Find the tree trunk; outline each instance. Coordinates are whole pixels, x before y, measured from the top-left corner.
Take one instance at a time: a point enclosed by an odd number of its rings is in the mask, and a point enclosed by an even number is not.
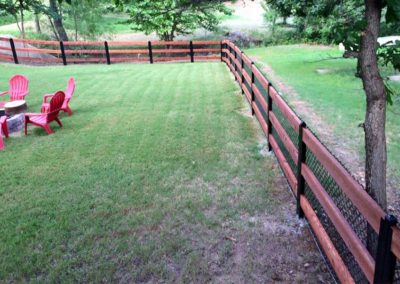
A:
[[[53,13],[52,18],[53,18],[53,22],[55,29],[57,32],[58,36],[61,41],[68,41],[68,36],[63,25],[62,17],[57,5],[57,0],[51,0],[49,1],[50,5],[50,9]]]
[[[21,35],[24,40],[26,36],[25,32],[24,19],[24,5],[23,0],[18,1],[20,2],[19,9],[20,7],[20,11],[21,27]]]
[[[36,11],[34,17],[35,22],[35,26],[36,30],[37,33],[41,33],[40,19],[38,11],[37,13]]]
[[[385,129],[386,117],[386,96],[384,83],[379,73],[377,54],[377,39],[379,34],[382,5],[381,0],[365,0],[366,9],[365,14],[367,25],[361,39],[360,59],[361,76],[366,96],[366,112],[364,125],[365,135],[365,144],[366,158],[365,167],[366,189],[370,196],[385,210],[387,209],[386,188],[386,167],[387,159]],[[367,247],[371,254],[375,256],[377,244],[377,235],[369,225],[367,231]]]

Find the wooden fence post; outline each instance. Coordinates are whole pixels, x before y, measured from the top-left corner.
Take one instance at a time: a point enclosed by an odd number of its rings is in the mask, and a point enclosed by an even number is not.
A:
[[[149,56],[150,64],[153,64],[153,58],[152,45],[151,41],[148,41],[148,46]]]
[[[193,47],[193,43],[194,42],[190,41],[190,47],[189,45],[190,49],[190,54],[192,64],[194,61],[194,54]]]
[[[392,252],[391,248],[392,242],[392,237],[393,231],[391,227],[397,225],[397,220],[395,216],[391,215],[387,215],[381,219],[378,241],[378,246],[376,255],[375,266],[374,283],[393,283],[394,279],[396,264],[396,258]]]
[[[303,130],[304,130],[306,126],[305,122],[302,121],[299,126],[299,131],[298,136],[299,134],[298,147],[298,153],[297,174],[297,206],[296,210],[299,218],[304,218],[304,213],[301,207],[300,203],[301,195],[304,195],[305,186],[305,182],[304,178],[302,174],[302,164],[306,162],[306,155],[307,149],[306,145],[303,140]]]
[[[104,42],[106,57],[108,66],[109,65],[111,64],[109,49],[108,42],[106,41]]]
[[[63,62],[63,65],[66,66],[67,64],[66,56],[65,51],[64,45],[62,40],[61,42],[60,40],[60,46],[61,54]]]
[[[223,56],[224,58],[223,49],[223,43],[221,39],[220,48],[221,58],[221,62],[223,62]]]
[[[14,41],[11,37],[9,40],[11,49],[12,51],[14,62],[15,64],[19,64],[18,58],[15,46]]]

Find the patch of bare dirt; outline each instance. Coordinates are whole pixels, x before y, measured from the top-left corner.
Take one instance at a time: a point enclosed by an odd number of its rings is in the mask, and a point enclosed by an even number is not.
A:
[[[284,83],[281,78],[277,75],[271,67],[264,63],[263,65],[263,69],[269,76],[276,86],[285,96],[289,98],[288,102],[305,122],[307,122],[310,129],[315,130],[321,140],[328,148],[349,170],[352,174],[361,184],[365,186],[365,172],[364,161],[357,151],[357,145],[354,145],[355,142],[345,137],[337,138],[332,131],[332,126],[327,123],[313,108],[310,104],[304,101],[300,100],[300,96],[294,88]],[[391,172],[389,172],[387,197],[388,201],[388,212],[400,217],[400,194],[396,188],[396,180]],[[321,46],[322,49],[327,46]],[[254,56],[252,59],[257,60]]]

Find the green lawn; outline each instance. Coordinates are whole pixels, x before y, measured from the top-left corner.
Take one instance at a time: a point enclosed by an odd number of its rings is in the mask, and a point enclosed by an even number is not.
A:
[[[285,83],[294,88],[301,100],[307,102],[315,113],[331,127],[335,136],[335,142],[339,149],[341,141],[345,142],[350,147],[355,149],[363,157],[364,132],[358,125],[364,121],[365,105],[365,97],[362,87],[362,81],[354,77],[356,61],[352,59],[346,59],[340,58],[343,53],[336,48],[298,45],[280,46],[264,48],[247,49],[246,54],[254,57],[260,64],[267,63],[281,79]],[[400,123],[400,100],[393,105],[388,107],[387,120],[388,154],[389,165],[392,174],[400,179]],[[393,87],[400,92],[400,84],[392,83]],[[286,94],[289,103],[294,99],[293,95]],[[391,70],[383,68],[384,75],[391,74]],[[312,127],[316,121],[307,121]],[[394,187],[398,188],[398,184]]]
[[[40,128],[30,128],[28,137],[12,137],[6,141],[6,151],[0,153],[2,169],[0,173],[0,282],[202,282],[217,279],[236,282],[257,277],[270,278],[278,262],[289,266],[284,274],[293,278],[296,265],[300,269],[299,278],[312,277],[304,272],[303,262],[312,263],[313,271],[322,263],[315,252],[308,260],[305,256],[316,249],[308,247],[297,254],[290,244],[297,242],[297,248],[308,238],[299,238],[297,222],[293,220],[293,242],[289,237],[276,237],[277,232],[282,236],[282,228],[265,233],[263,215],[273,219],[275,225],[284,216],[294,218],[294,210],[277,213],[284,208],[282,204],[293,201],[286,188],[276,184],[277,168],[273,159],[260,155],[260,131],[252,119],[243,114],[244,101],[226,67],[221,63],[197,63],[193,64],[126,65],[100,65],[57,67],[29,67],[0,64],[0,85],[4,89],[9,77],[16,73],[24,74],[30,78],[29,111],[39,111],[43,94],[64,88],[69,76],[74,75],[77,81],[77,88],[71,104],[74,114],[71,118],[62,114],[63,129],[53,123],[54,135],[49,136]],[[241,278],[230,279],[232,269],[240,272]],[[241,246],[239,260],[233,240]],[[263,252],[270,245],[270,253]],[[291,261],[289,253],[295,253]]]

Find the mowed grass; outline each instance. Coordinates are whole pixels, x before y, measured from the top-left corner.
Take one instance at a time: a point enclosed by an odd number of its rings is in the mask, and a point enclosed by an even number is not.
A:
[[[356,60],[341,58],[342,52],[333,47],[329,47],[298,45],[289,45],[264,48],[247,49],[246,54],[254,57],[260,64],[267,63],[281,79],[285,83],[291,86],[298,94],[300,100],[307,102],[312,109],[332,130],[338,143],[347,141],[349,145],[357,151],[362,158],[365,154],[364,145],[364,130],[358,126],[364,121],[365,113],[365,96],[361,80],[354,76],[356,68]],[[387,126],[388,158],[390,172],[395,179],[400,181],[400,101],[397,96],[394,105],[388,106],[387,117]],[[393,75],[394,71],[389,68],[382,67],[383,76]],[[400,83],[391,82],[391,87],[400,94]],[[293,97],[283,91],[283,96],[288,95],[287,99],[290,104]],[[313,121],[307,121],[311,127],[316,123]],[[393,180],[393,186],[398,189],[398,185]],[[318,133],[319,129],[314,129]]]
[[[118,282],[142,282],[165,281],[205,282],[212,278],[211,262],[224,271],[231,269],[224,261],[232,252],[232,243],[226,234],[248,228],[240,216],[271,212],[275,206],[270,200],[270,194],[276,171],[271,169],[271,159],[260,156],[258,131],[253,121],[242,114],[244,103],[231,76],[222,63],[198,63],[194,64],[126,65],[100,65],[57,67],[29,67],[0,64],[0,89],[5,89],[9,78],[14,74],[25,74],[30,80],[29,111],[39,111],[43,94],[65,88],[68,77],[74,75],[77,81],[77,88],[71,104],[74,116],[62,115],[63,129],[52,123],[54,135],[48,136],[41,128],[30,128],[28,136],[12,137],[6,141],[6,151],[0,153],[1,166],[0,179],[0,282]],[[251,275],[251,263],[244,268]]]

